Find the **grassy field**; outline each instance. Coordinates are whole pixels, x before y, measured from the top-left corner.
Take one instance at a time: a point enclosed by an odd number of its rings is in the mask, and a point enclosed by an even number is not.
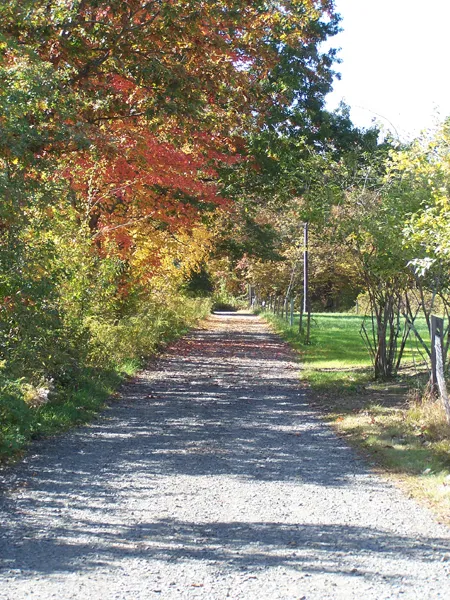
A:
[[[301,338],[298,334],[298,318],[296,316],[293,329],[283,320],[270,314],[265,315],[295,348],[301,352],[304,369],[303,375],[314,388],[328,390],[332,387],[350,391],[359,389],[361,385],[370,381],[372,377],[372,367],[370,355],[360,331],[364,316],[335,313],[317,313],[312,315],[311,324],[311,342],[307,347],[303,344]],[[423,368],[423,354],[420,350],[414,336],[407,341],[402,363],[403,370],[409,374],[414,366],[419,373]],[[415,324],[423,338],[427,341],[428,335],[425,319],[421,319]],[[366,329],[370,328],[370,322],[366,321]]]
[[[423,396],[427,377],[426,366],[413,336],[408,342],[398,377],[388,382],[374,382],[370,356],[360,333],[362,316],[342,314],[313,314],[311,324],[311,343],[305,346],[298,332],[298,321],[292,328],[282,319],[266,312],[265,317],[290,345],[299,352],[302,367],[301,377],[314,391],[312,402],[320,408],[339,434],[365,453],[380,467],[402,481],[412,495],[427,502],[445,522],[450,523],[450,427],[446,424],[444,412],[438,401]],[[423,320],[416,325],[424,338],[428,336],[426,325]]]

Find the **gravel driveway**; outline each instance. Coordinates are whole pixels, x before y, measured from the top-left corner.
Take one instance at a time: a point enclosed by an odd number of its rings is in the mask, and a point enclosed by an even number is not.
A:
[[[0,599],[196,599],[292,600],[307,599],[450,599],[450,530],[437,523],[430,513],[372,472],[363,461],[317,417],[297,379],[298,368],[288,348],[255,315],[225,314],[212,316],[207,325],[175,344],[156,366],[122,388],[122,399],[112,404],[95,423],[58,438],[37,443],[23,464],[2,472],[0,502]]]

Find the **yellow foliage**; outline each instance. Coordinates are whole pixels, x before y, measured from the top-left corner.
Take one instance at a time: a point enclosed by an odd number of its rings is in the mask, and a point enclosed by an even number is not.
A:
[[[208,228],[202,224],[198,224],[193,228],[180,230],[175,234],[168,231],[160,230],[147,226],[141,226],[135,229],[132,233],[135,244],[135,250],[130,260],[130,266],[137,279],[147,281],[152,280],[152,287],[168,289],[174,289],[187,279],[191,273],[197,271],[208,256],[212,248],[214,234],[214,230]]]

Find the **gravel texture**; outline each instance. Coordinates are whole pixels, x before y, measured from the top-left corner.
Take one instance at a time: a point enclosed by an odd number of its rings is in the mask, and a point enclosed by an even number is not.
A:
[[[95,423],[58,438],[36,443],[23,463],[1,473],[0,516],[0,599],[17,600],[24,598],[93,599],[247,599],[251,600],[350,599],[450,599],[450,530],[438,524],[431,514],[374,473],[308,406],[308,393],[298,385],[297,366],[288,348],[256,316],[241,314],[214,315],[205,326],[174,345],[156,365],[122,388],[122,398],[112,404]]]

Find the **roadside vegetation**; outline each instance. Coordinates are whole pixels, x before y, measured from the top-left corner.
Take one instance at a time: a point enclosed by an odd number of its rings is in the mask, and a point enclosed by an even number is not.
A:
[[[182,297],[177,303],[171,302],[172,306],[151,307],[151,312],[126,319],[114,325],[99,321],[95,323],[95,336],[91,340],[92,354],[87,357],[83,363],[79,362],[73,365],[72,371],[65,370],[63,380],[32,383],[24,377],[15,379],[4,372],[0,373],[0,462],[18,458],[31,440],[49,436],[92,420],[103,407],[108,399],[112,400],[121,383],[145,366],[146,361],[157,353],[168,343],[181,335],[208,315],[211,309],[211,299],[190,300]]]
[[[397,377],[388,381],[375,381],[368,351],[360,332],[362,316],[332,313],[312,314],[311,344],[304,344],[304,337],[298,333],[298,320],[292,327],[283,319],[266,311],[263,315],[292,347],[298,352],[301,363],[300,378],[313,390],[312,403],[318,407],[340,435],[365,453],[380,467],[402,480],[412,495],[427,502],[443,520],[450,524],[450,431],[441,402],[426,391],[429,375],[415,340],[410,340]],[[425,336],[427,325],[423,322],[418,325]]]

